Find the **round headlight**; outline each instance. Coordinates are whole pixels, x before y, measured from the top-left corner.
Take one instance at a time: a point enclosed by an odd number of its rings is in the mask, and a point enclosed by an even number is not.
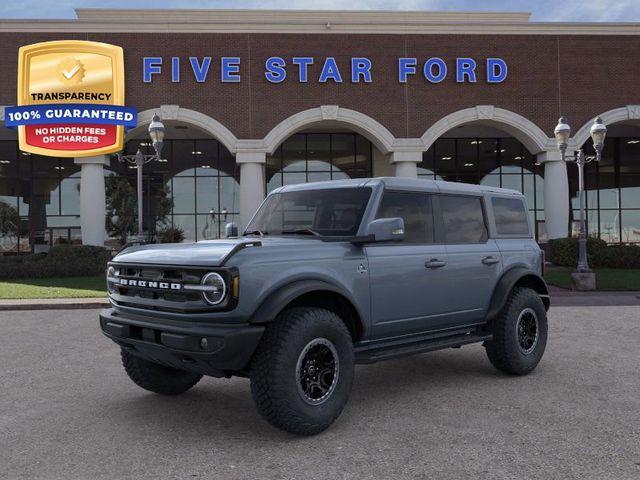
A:
[[[107,270],[107,286],[109,293],[116,293],[116,288],[115,290],[114,285],[111,279],[115,278],[116,274],[116,270],[113,266],[109,266]]]
[[[201,285],[207,289],[202,291],[202,293],[204,300],[211,305],[216,305],[220,303],[224,300],[226,293],[226,285],[222,276],[214,272],[207,273],[202,279]]]

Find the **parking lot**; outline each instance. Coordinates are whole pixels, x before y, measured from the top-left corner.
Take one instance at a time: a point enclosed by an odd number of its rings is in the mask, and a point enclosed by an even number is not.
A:
[[[550,339],[545,356],[534,374],[521,378],[510,377],[493,370],[479,344],[358,368],[350,402],[334,426],[315,438],[298,438],[272,428],[259,417],[253,405],[247,379],[206,379],[181,397],[165,398],[138,389],[121,369],[117,346],[99,333],[96,310],[21,312],[0,312],[0,478],[90,479],[95,478],[347,479],[508,478],[547,479],[555,478],[640,479],[640,306],[619,307],[556,307],[550,312]]]

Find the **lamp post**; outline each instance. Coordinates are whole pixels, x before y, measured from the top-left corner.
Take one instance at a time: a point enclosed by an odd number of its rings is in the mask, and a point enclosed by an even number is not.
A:
[[[165,127],[158,115],[155,113],[148,128],[148,131],[155,153],[151,155],[144,155],[139,148],[135,155],[127,155],[117,154],[118,161],[122,162],[126,162],[134,165],[137,170],[137,192],[138,214],[138,236],[142,235],[143,231],[143,188],[142,175],[143,165],[154,160],[161,160],[161,154],[165,132]]]
[[[586,287],[578,289],[595,289],[595,277],[589,267],[586,248],[587,236],[585,214],[584,166],[593,161],[599,162],[600,161],[607,129],[600,117],[596,118],[590,130],[591,137],[596,155],[585,155],[582,149],[569,156],[566,152],[571,132],[571,129],[567,122],[566,118],[561,117],[554,131],[557,144],[562,156],[562,161],[571,161],[577,164],[578,170],[579,198],[580,208],[579,231],[579,255],[577,268],[575,273],[572,277],[575,284],[578,276],[586,277],[587,283]]]

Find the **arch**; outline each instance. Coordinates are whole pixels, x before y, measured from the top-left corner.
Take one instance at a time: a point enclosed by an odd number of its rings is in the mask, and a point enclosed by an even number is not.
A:
[[[472,122],[477,122],[495,126],[510,134],[521,142],[533,155],[542,151],[554,148],[554,141],[545,134],[543,130],[526,118],[516,113],[489,105],[481,105],[456,111],[440,119],[425,131],[421,138],[426,150],[440,137],[453,128]]]
[[[384,154],[389,153],[392,149],[395,139],[389,130],[377,121],[363,113],[333,105],[324,105],[297,113],[283,120],[277,125],[264,137],[263,141],[268,153],[273,153],[282,142],[292,135],[308,126],[322,122],[332,122],[342,124],[349,127],[354,131],[366,137]]]
[[[151,123],[152,118],[155,113],[158,113],[163,121],[172,120],[187,123],[197,127],[208,133],[223,144],[231,153],[235,154],[237,150],[237,139],[235,135],[221,123],[208,115],[189,109],[180,107],[177,105],[163,105],[158,108],[145,110],[138,113],[138,126],[126,133],[125,141],[130,139],[141,131],[143,127]]]
[[[640,105],[626,105],[628,106],[613,109],[600,114],[600,118],[602,119],[604,124],[608,126],[612,124],[630,120],[640,120]],[[579,149],[590,137],[590,129],[596,117],[592,117],[578,130],[573,137],[573,141],[575,142],[575,149]]]

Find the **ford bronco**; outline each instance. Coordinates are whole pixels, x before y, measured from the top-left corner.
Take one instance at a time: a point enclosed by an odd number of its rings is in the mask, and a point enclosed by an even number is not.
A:
[[[107,283],[112,308],[100,312],[101,331],[120,346],[125,373],[141,388],[164,395],[180,394],[193,387],[205,375],[216,377],[248,376],[257,409],[270,424],[295,434],[310,435],[323,431],[340,415],[350,393],[355,365],[481,342],[493,367],[509,374],[522,375],[532,372],[542,357],[547,340],[548,289],[542,277],[543,255],[534,239],[525,199],[519,192],[483,186],[418,179],[382,178],[333,181],[280,187],[268,195],[241,236],[233,235],[234,225],[227,225],[231,238],[186,244],[139,245],[123,249],[108,266]]]

